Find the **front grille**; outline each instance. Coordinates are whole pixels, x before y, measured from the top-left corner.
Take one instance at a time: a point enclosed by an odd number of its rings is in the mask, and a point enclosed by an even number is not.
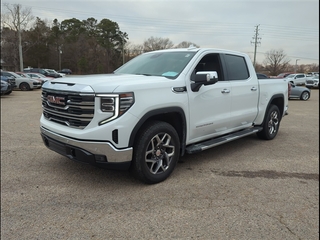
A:
[[[309,84],[313,84],[315,82],[312,80],[307,80],[306,83]]]
[[[55,122],[70,127],[82,129],[88,125],[92,119],[94,115],[94,102],[95,98],[93,94],[84,94],[69,92],[59,92],[47,90],[42,90],[42,101],[43,115],[47,120]]]

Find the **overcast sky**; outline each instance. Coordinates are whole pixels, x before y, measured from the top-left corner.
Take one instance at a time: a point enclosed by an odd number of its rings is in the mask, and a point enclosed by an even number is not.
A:
[[[221,48],[245,52],[253,59],[255,30],[258,29],[258,39],[260,43],[257,48],[257,62],[262,63],[265,58],[265,53],[271,50],[283,50],[292,63],[305,64],[314,63],[319,64],[319,0],[253,0],[249,1],[243,0],[103,0],[99,1],[95,0],[57,0],[53,1],[45,0],[2,0],[2,3],[19,4],[24,8],[31,8],[33,15],[43,20],[48,20],[50,24],[55,17],[60,22],[67,19],[75,18],[81,20],[85,20],[92,17],[98,20],[107,19],[118,23],[121,31],[128,34],[129,42],[133,44],[141,44],[151,36],[155,37],[168,38],[176,45],[183,41],[193,42],[201,47]],[[3,4],[0,11],[5,12]]]

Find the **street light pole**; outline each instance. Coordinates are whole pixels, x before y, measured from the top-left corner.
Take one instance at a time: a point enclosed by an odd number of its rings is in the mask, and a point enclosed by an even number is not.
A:
[[[295,74],[297,71],[297,62],[301,59],[296,59],[295,68]]]
[[[61,55],[62,53],[61,46],[59,46],[59,72],[61,69]]]

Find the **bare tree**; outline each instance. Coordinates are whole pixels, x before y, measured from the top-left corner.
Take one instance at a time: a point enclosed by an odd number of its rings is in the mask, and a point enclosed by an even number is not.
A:
[[[276,50],[272,49],[265,54],[266,57],[263,63],[264,63],[265,67],[266,70],[269,71],[270,75],[275,76],[279,74],[280,73],[285,71],[289,64],[290,60],[288,60],[286,55],[282,49],[278,50]]]
[[[316,64],[315,63],[307,65],[308,68],[307,69],[308,72],[319,72],[319,64]]]
[[[193,46],[198,48],[201,47],[196,44],[191,42],[185,41],[184,41],[175,46],[175,48],[187,48],[191,46]]]
[[[145,40],[143,44],[144,50],[146,52],[157,50],[168,49],[172,48],[174,45],[168,38],[152,37],[148,38],[150,39]]]
[[[130,42],[129,41],[126,45],[127,53],[127,61],[143,53],[144,51],[144,46],[141,44],[134,44]]]
[[[31,8],[26,8],[22,9],[20,4],[14,4],[11,6],[7,3],[4,4],[4,5],[8,11],[8,12],[1,15],[1,23],[2,25],[7,27],[10,29],[15,30],[18,34],[18,40],[17,42],[19,51],[20,67],[20,71],[23,71],[23,59],[22,44],[21,31],[26,29],[28,25],[33,19],[34,18],[31,14]]]

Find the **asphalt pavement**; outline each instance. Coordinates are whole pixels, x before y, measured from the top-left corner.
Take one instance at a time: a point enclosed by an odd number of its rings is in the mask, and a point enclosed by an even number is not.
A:
[[[41,114],[41,90],[26,91],[16,91],[7,96],[1,96],[1,240],[42,239],[235,239],[319,240],[319,91],[313,89],[309,101],[289,100],[289,114],[282,120],[279,133],[273,141],[261,141],[254,135],[213,148],[197,154],[184,156],[171,176],[164,182],[154,185],[146,185],[136,180],[126,171],[107,170],[74,162],[47,149],[42,142],[39,129],[39,121]]]

